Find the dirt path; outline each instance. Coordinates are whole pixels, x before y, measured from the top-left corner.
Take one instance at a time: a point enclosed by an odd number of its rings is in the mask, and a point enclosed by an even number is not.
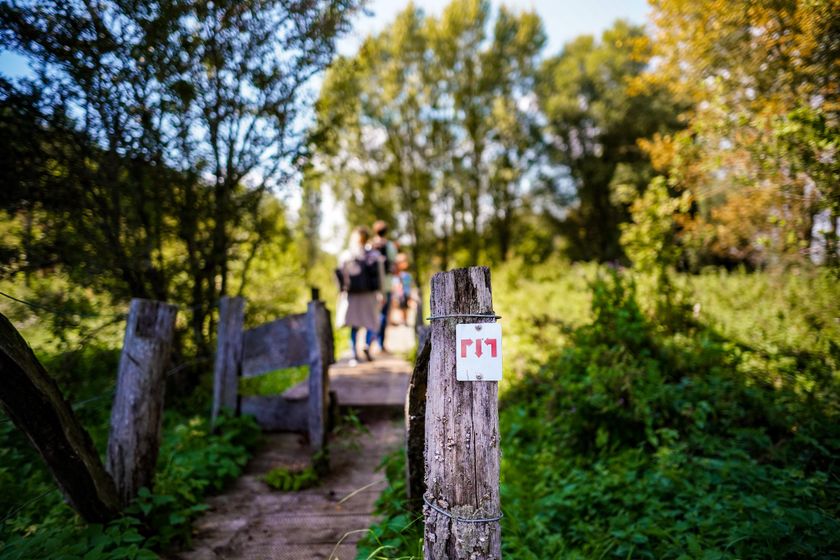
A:
[[[356,554],[356,543],[373,521],[373,505],[385,485],[384,474],[375,470],[385,454],[401,445],[404,435],[404,426],[401,413],[410,367],[404,360],[393,356],[378,356],[374,361],[350,368],[345,357],[330,369],[331,389],[336,391],[340,407],[353,406],[369,431],[348,439],[332,440],[330,444],[331,472],[316,488],[298,492],[274,492],[261,479],[273,467],[306,465],[309,459],[308,448],[301,436],[293,434],[267,434],[265,443],[248,465],[245,473],[226,493],[209,499],[210,510],[195,522],[192,550],[170,557],[181,560],[251,559],[302,560],[352,560]],[[396,328],[391,339],[393,349],[404,346],[408,335]],[[302,386],[292,391],[303,391]]]

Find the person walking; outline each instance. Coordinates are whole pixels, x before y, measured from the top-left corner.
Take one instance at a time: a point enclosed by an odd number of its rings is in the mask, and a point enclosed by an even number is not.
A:
[[[396,261],[398,249],[395,243],[388,238],[388,224],[382,220],[378,220],[373,225],[374,237],[371,243],[371,247],[382,255],[385,274],[383,294],[384,298],[381,303],[378,329],[376,333],[368,331],[366,341],[368,351],[375,337],[376,338],[381,351],[386,352],[385,343],[385,335],[388,324],[392,301],[393,276],[396,271]]]
[[[385,285],[384,259],[380,253],[368,246],[369,232],[365,226],[354,228],[351,234],[349,246],[339,257],[339,264],[336,273],[340,289],[339,300],[337,305],[336,322],[339,327],[349,326],[352,355],[350,366],[356,366],[359,360],[357,338],[360,329],[366,329],[368,338],[376,335],[380,319],[379,313],[382,290]],[[367,359],[372,360],[368,344],[364,350]]]
[[[408,325],[408,311],[412,298],[412,289],[413,279],[409,269],[410,268],[408,256],[404,253],[398,253],[396,260],[396,271],[395,282],[398,299],[398,307],[401,313],[403,327]]]

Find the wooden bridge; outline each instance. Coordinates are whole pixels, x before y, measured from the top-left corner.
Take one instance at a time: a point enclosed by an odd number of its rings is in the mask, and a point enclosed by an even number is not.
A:
[[[316,487],[298,492],[273,491],[263,480],[266,473],[276,467],[296,468],[309,464],[312,451],[303,435],[292,433],[268,433],[262,447],[248,465],[245,474],[226,493],[209,499],[209,511],[194,523],[193,549],[171,557],[184,560],[235,559],[268,559],[289,560],[320,559],[349,560],[355,558],[356,544],[372,523],[374,502],[384,487],[385,476],[375,469],[385,455],[403,443],[404,431],[403,408],[411,367],[401,355],[410,352],[414,345],[414,333],[411,328],[391,326],[385,345],[394,353],[376,355],[374,360],[351,367],[346,355],[328,369],[328,386],[339,404],[339,413],[353,408],[367,430],[329,443],[331,471]],[[282,394],[289,402],[308,402],[310,384],[307,380]]]

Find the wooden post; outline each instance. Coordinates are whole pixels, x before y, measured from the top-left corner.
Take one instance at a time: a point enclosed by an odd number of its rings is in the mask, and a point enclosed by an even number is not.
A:
[[[499,479],[498,387],[496,382],[460,382],[456,380],[455,361],[455,324],[487,322],[493,319],[457,317],[431,320],[431,345],[425,425],[426,500],[436,507],[424,506],[425,526],[424,557],[428,560],[457,559],[499,559],[501,555],[501,529],[498,521],[471,523],[454,520],[453,516],[471,519],[494,518],[500,515]],[[434,274],[431,283],[431,316],[459,314],[493,314],[489,269],[485,267],[473,267]]]
[[[238,379],[241,374],[243,351],[244,297],[223,297],[220,301],[220,313],[217,337],[217,350],[214,365],[214,381],[212,415],[212,423],[215,424],[217,418],[224,407],[239,413],[238,398]]]
[[[151,489],[158,455],[163,412],[165,381],[165,371],[169,361],[177,311],[177,307],[160,302],[141,299],[132,299],[119,367],[116,392],[112,408],[107,458],[107,467],[114,479],[121,502],[125,505],[135,497],[139,489],[144,486]]]
[[[308,427],[310,446],[314,452],[321,450],[326,442],[326,427],[329,408],[329,384],[328,369],[332,360],[328,353],[332,347],[328,341],[331,337],[328,313],[322,302],[318,301],[312,301],[308,303],[307,320],[308,324],[307,333],[307,345],[309,349],[309,363]]]
[[[425,449],[425,419],[428,373],[431,350],[431,341],[427,335],[421,348],[420,347],[409,383],[405,406],[406,438],[406,468],[408,504],[411,511],[419,514],[422,510],[422,498],[425,491],[424,475],[425,471],[424,453]]]
[[[415,329],[415,333],[419,351],[423,347],[430,332],[430,327],[425,324],[424,305],[424,298],[422,288],[418,286],[418,298],[416,304]]]
[[[102,523],[115,518],[119,509],[119,501],[113,481],[103,465],[89,435],[76,418],[57,385],[37,359],[25,341],[6,317],[0,314],[0,405],[18,428],[22,430],[44,460],[68,502],[88,522]]]

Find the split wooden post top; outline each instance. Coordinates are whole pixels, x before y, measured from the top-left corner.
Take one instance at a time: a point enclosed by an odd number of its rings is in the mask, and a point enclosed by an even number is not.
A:
[[[107,456],[107,467],[113,478],[122,503],[127,504],[135,497],[141,486],[152,487],[158,454],[163,416],[166,369],[169,361],[178,307],[161,302],[142,299],[132,299],[127,323],[117,379],[117,386],[112,408]]]
[[[485,267],[471,267],[434,274],[431,283],[431,353],[429,367],[425,423],[425,453],[426,473],[424,553],[425,559],[499,559],[501,554],[499,471],[498,383],[491,381],[475,381],[465,382],[456,380],[456,323],[494,322],[489,269]],[[489,315],[464,317],[458,315]]]

